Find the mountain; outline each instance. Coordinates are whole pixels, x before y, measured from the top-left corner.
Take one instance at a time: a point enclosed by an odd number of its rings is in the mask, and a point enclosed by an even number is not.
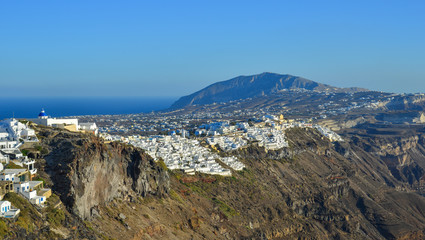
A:
[[[189,105],[201,104],[210,104],[216,102],[224,102],[241,99],[249,98],[277,93],[281,91],[290,90],[301,90],[337,92],[350,92],[367,91],[366,89],[354,88],[339,88],[324,84],[319,83],[300,77],[289,75],[284,75],[266,72],[266,73],[248,76],[241,76],[225,81],[215,83],[195,93],[182,97],[171,106],[172,109],[182,108]]]

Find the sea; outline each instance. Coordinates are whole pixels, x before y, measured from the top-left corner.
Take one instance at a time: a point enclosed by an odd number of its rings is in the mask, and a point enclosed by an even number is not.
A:
[[[48,116],[55,117],[91,115],[108,115],[127,114],[148,113],[154,111],[164,110],[171,106],[179,97],[11,97],[13,98],[0,97],[0,120],[13,117],[16,118],[36,118],[43,108]]]

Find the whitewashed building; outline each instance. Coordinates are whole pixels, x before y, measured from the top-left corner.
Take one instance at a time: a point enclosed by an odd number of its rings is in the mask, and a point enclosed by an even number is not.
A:
[[[98,128],[96,124],[97,123],[80,123],[79,126],[79,130],[85,131],[86,132],[90,132],[96,135],[98,134]]]
[[[20,213],[20,209],[13,208],[11,204],[11,202],[7,201],[0,201],[0,217],[9,218],[14,218]]]
[[[52,118],[47,115],[44,109],[42,109],[38,116],[38,118],[32,119],[28,119],[31,121],[37,124],[52,127],[65,128],[71,131],[84,131],[91,132],[95,134],[99,133],[98,132],[98,128],[96,124],[94,123],[79,123],[79,120],[75,118]]]

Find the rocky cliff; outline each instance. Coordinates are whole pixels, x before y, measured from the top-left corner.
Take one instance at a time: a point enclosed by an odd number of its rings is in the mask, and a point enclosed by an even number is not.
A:
[[[425,198],[415,193],[406,180],[395,177],[384,156],[402,154],[416,148],[421,138],[405,138],[391,146],[385,147],[390,139],[384,139],[371,141],[357,135],[343,143],[332,144],[315,130],[293,129],[287,133],[291,147],[276,151],[266,151],[254,144],[240,150],[224,154],[237,155],[248,167],[242,172],[233,172],[233,177],[224,177],[203,175],[187,176],[178,171],[168,171],[170,189],[164,198],[154,197],[167,192],[166,182],[166,172],[149,161],[139,150],[119,144],[104,144],[93,138],[71,140],[68,134],[49,137],[50,154],[46,156],[46,165],[54,183],[61,183],[60,179],[69,179],[68,188],[62,189],[57,188],[66,204],[76,213],[83,217],[90,217],[90,224],[102,234],[115,238],[144,239],[285,239],[289,238],[326,239],[422,239],[425,220],[425,213],[421,210],[425,203]],[[108,181],[105,176],[109,173],[118,174],[114,181]],[[54,165],[53,159],[67,158]],[[110,165],[103,163],[106,159],[115,163]],[[82,164],[83,158],[91,164]],[[145,170],[144,178],[138,173]],[[103,167],[109,171],[98,170]],[[397,166],[404,164],[398,161]]]
[[[392,176],[398,180],[409,185],[410,188],[419,191],[421,194],[425,193],[423,189],[425,185],[424,177],[425,173],[425,135],[422,130],[418,131],[404,131],[396,135],[391,135],[391,133],[391,129],[386,129],[387,133],[390,133],[389,135],[382,134],[382,132],[377,132],[377,134],[370,134],[361,138],[354,136],[352,145],[360,147],[367,152],[378,158],[384,162],[386,166],[390,171]]]
[[[107,238],[122,239],[423,239],[425,224],[425,199],[416,188],[424,175],[421,159],[425,159],[424,138],[419,131],[400,134],[405,137],[371,134],[363,135],[359,132],[344,133],[345,143],[331,143],[315,130],[294,128],[287,132],[289,147],[275,151],[268,151],[253,144],[237,151],[219,154],[237,156],[246,166],[245,170],[233,173],[232,178],[199,174],[188,176],[179,171],[169,171],[157,164],[141,150],[121,143],[105,143],[96,137],[47,128],[38,131],[44,150],[37,162],[40,174],[49,182],[69,212],[59,226],[52,225],[46,230],[39,230],[31,235],[20,228],[21,236],[43,237],[43,232],[60,234],[62,238],[75,239],[83,237],[91,239]],[[34,219],[44,219],[36,214]]]
[[[43,142],[49,150],[49,154],[44,157],[46,165],[44,170],[48,173],[53,183],[53,190],[59,194],[63,203],[76,214],[84,219],[92,217],[96,212],[96,207],[117,198],[131,200],[140,196],[144,197],[150,195],[163,196],[169,192],[169,177],[167,171],[160,167],[147,155],[142,151],[131,146],[118,143],[106,144],[100,139],[93,136],[54,131],[45,130],[39,133],[44,140]]]

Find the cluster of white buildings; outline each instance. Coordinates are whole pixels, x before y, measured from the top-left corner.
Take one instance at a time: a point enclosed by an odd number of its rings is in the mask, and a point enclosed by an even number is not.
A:
[[[29,128],[28,125],[21,122],[13,118],[11,119],[7,119],[0,122],[0,150],[9,153],[13,153],[17,151],[14,151],[20,147],[24,142],[38,142],[38,140],[33,129]]]
[[[329,140],[333,142],[338,141],[343,141],[342,137],[328,128],[318,125],[313,125],[314,128],[318,130],[321,134],[328,138]]]
[[[210,149],[202,146],[197,139],[204,139],[213,149],[227,151],[236,150],[246,146],[251,142],[257,142],[258,145],[268,150],[276,150],[290,146],[289,145],[285,135],[285,130],[294,127],[311,128],[315,128],[331,141],[342,141],[342,138],[334,132],[324,127],[308,123],[291,121],[284,121],[282,115],[279,117],[268,115],[257,122],[249,124],[248,122],[240,122],[230,125],[229,121],[217,122],[207,124],[203,124],[194,129],[196,138],[188,138],[189,134],[187,130],[179,130],[180,135],[176,135],[176,131],[172,131],[170,135],[161,135],[144,137],[138,135],[126,137],[115,135],[101,134],[102,137],[110,141],[119,141],[131,144],[135,146],[143,149],[156,161],[162,159],[169,169],[181,169],[186,173],[192,175],[198,172],[209,174],[215,174],[227,176],[231,176],[231,171],[219,164],[218,160],[229,168],[239,171],[246,166],[235,157],[221,157]]]
[[[289,146],[285,136],[284,131],[275,129],[270,127],[250,127],[246,129],[247,136],[250,140],[251,139],[255,140],[259,142],[259,146],[262,147],[266,148],[268,150],[275,150],[283,148]]]
[[[216,160],[220,160],[225,163],[228,162],[230,167],[235,166],[234,170],[241,170],[245,166],[235,158],[231,160],[222,158],[208,148],[201,146],[198,140],[189,139],[176,135],[171,136],[164,136],[142,137],[128,141],[130,144],[143,149],[152,157],[156,160],[162,159],[169,169],[179,169],[184,170],[185,173],[190,174],[195,174],[195,172],[227,176],[231,176],[231,172],[230,169],[223,168]]]
[[[195,131],[199,134],[205,129],[205,134],[208,136],[213,135],[206,139],[207,143],[214,146],[218,145],[222,150],[227,151],[236,150],[247,145],[249,141],[257,141],[259,146],[269,150],[276,150],[290,146],[289,145],[285,135],[285,130],[293,127],[310,128],[314,128],[331,141],[343,141],[343,139],[336,133],[325,127],[319,125],[308,123],[290,121],[292,122],[282,122],[275,116],[267,115],[262,118],[263,122],[256,123],[251,126],[246,122],[240,122],[233,126],[228,126],[228,123],[224,122],[216,123],[212,123],[208,125],[203,125]]]
[[[241,136],[213,136],[215,137],[210,137],[206,139],[207,143],[210,145],[217,145],[219,146],[221,150],[226,151],[236,150],[247,145],[247,140],[243,139],[243,137]]]
[[[274,150],[279,149],[284,147],[288,147],[288,143],[286,140],[284,132],[273,127],[265,126],[264,122],[255,126],[251,126],[246,122],[240,122],[232,126],[228,126],[228,123],[224,122],[219,123],[214,123],[207,125],[203,125],[196,131],[199,132],[203,129],[217,129],[217,128],[210,126],[220,126],[218,129],[212,137],[207,138],[207,143],[211,145],[218,145],[222,150],[227,151],[236,150],[247,145],[249,141],[257,141],[260,147],[264,147],[268,150]],[[211,131],[206,133],[210,136]]]
[[[25,198],[30,202],[35,205],[43,206],[47,198],[51,196],[51,189],[45,188],[43,186],[43,181],[31,181],[31,174],[28,170],[24,168],[20,169],[3,169],[3,165],[4,164],[0,163],[0,169],[2,169],[0,172],[0,200],[3,199],[4,195],[9,192],[14,192],[19,194]],[[14,218],[20,213],[20,209],[13,208],[10,201],[0,201],[0,217],[10,218]]]
[[[20,194],[26,198],[32,203],[36,205],[42,205],[51,194],[51,190],[43,187],[43,181],[31,181],[30,172],[26,169],[3,169],[0,173],[0,181],[5,184],[9,184],[13,185],[13,192]],[[35,190],[38,189],[39,193]]]
[[[206,135],[207,136],[214,136],[227,134],[235,131],[236,130],[236,126],[230,126],[228,121],[225,121],[221,122],[216,122],[208,124],[203,124],[200,126],[198,128],[195,132],[195,135],[198,136]]]
[[[17,165],[27,168],[31,175],[34,175],[37,171],[34,167],[35,161],[24,156],[23,155],[19,148],[21,145],[27,142],[38,142],[38,140],[33,129],[31,129],[28,125],[21,122],[15,119],[7,119],[0,122],[0,163],[4,164],[8,164],[11,160]]]
[[[96,124],[97,123],[79,123],[79,120],[75,118],[53,118],[48,116],[44,110],[45,109],[42,109],[37,118],[31,119],[27,119],[37,124],[53,127],[61,128],[77,132],[77,131],[86,132],[92,133],[96,135],[98,134],[98,128]]]
[[[244,167],[245,169],[245,165],[239,161],[236,157],[232,156],[228,157],[224,157],[220,159],[222,162],[231,168],[237,171],[239,171],[243,170]]]
[[[23,155],[19,148],[24,143],[38,142],[35,131],[28,126],[28,123],[21,122],[13,118],[0,121],[0,200],[3,199],[4,195],[9,192],[15,192],[29,200],[32,204],[39,205],[43,205],[46,200],[51,194],[51,190],[43,187],[43,181],[31,181],[32,177],[37,173],[37,169],[34,167],[35,161]],[[19,214],[20,210],[13,207],[9,201],[0,201],[0,217],[13,218]],[[17,169],[4,169],[4,167],[12,163],[22,168]]]

